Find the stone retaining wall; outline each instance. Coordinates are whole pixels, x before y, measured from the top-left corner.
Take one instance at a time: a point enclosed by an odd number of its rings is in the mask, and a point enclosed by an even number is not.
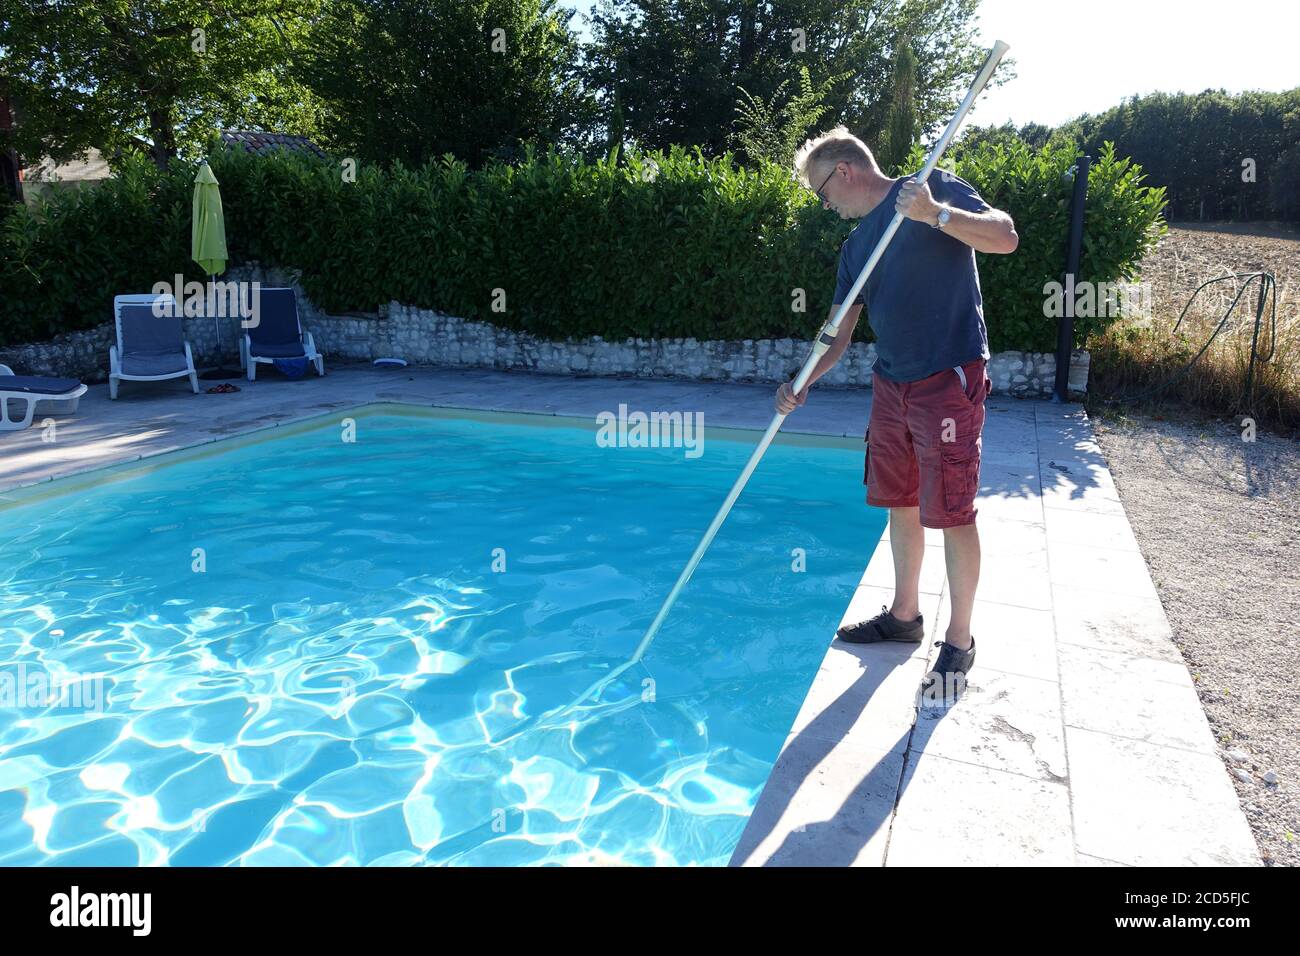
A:
[[[623,375],[650,378],[776,383],[792,378],[809,352],[809,342],[791,339],[727,341],[699,341],[695,339],[631,339],[607,342],[599,337],[554,342],[487,324],[392,302],[374,314],[330,315],[316,309],[298,288],[300,317],[329,363],[330,358],[368,361],[384,357],[399,357],[414,365],[510,369],[560,374]],[[59,335],[53,341],[0,349],[0,361],[21,374],[70,376],[94,383],[108,379],[108,349],[115,339],[111,320],[96,329]],[[995,353],[988,368],[995,393],[1044,398],[1052,392],[1055,374],[1055,354],[1011,351]],[[217,326],[219,322],[225,362],[237,363],[238,319],[186,318],[182,323],[199,367],[217,364]],[[875,356],[874,344],[853,343],[822,385],[869,385]],[[242,267],[229,270],[222,281],[259,281],[265,287],[296,284],[285,271]],[[1086,391],[1089,357],[1086,351],[1073,353],[1068,386],[1073,394]]]

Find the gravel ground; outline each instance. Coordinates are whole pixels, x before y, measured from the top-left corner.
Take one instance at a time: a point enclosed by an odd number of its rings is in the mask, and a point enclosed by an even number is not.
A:
[[[1296,681],[1300,646],[1300,443],[1261,432],[1251,444],[1230,424],[1127,413],[1094,420],[1097,434],[1181,650],[1192,674],[1213,732],[1266,864],[1300,866],[1300,681]],[[1277,775],[1275,784],[1264,780],[1269,772]]]

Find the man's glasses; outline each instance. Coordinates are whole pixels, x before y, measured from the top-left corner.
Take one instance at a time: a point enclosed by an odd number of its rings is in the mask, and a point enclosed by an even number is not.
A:
[[[831,171],[821,185],[815,192],[817,197],[821,203],[826,204],[830,201],[824,196],[822,190],[836,172],[836,167],[833,167]]]

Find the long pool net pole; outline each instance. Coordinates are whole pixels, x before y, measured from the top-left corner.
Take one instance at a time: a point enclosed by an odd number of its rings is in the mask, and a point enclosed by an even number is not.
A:
[[[787,416],[777,412],[677,580],[631,658],[591,686],[574,704],[580,703],[641,660],[686,584],[690,579],[729,513]],[[821,329],[792,387],[796,395],[804,388],[820,358],[834,342],[843,319],[901,224],[904,217],[896,212],[848,293],[833,316]],[[969,110],[1009,48],[1007,43],[996,41],[959,107],[930,153],[915,181],[925,183]]]

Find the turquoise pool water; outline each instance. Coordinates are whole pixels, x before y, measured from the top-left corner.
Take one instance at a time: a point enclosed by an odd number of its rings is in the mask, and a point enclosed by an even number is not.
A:
[[[533,717],[572,700],[631,653],[752,448],[758,433],[707,431],[703,456],[688,459],[681,448],[598,448],[595,425],[387,413],[356,416],[356,441],[343,442],[339,416],[312,428],[0,511],[0,679],[9,674],[10,706],[0,706],[0,865],[519,864],[553,863],[726,864],[885,520],[862,503],[861,454],[854,448],[773,445],[645,658],[561,728],[515,732]],[[80,699],[31,693],[45,676],[83,690]],[[12,697],[22,673],[28,698]]]

